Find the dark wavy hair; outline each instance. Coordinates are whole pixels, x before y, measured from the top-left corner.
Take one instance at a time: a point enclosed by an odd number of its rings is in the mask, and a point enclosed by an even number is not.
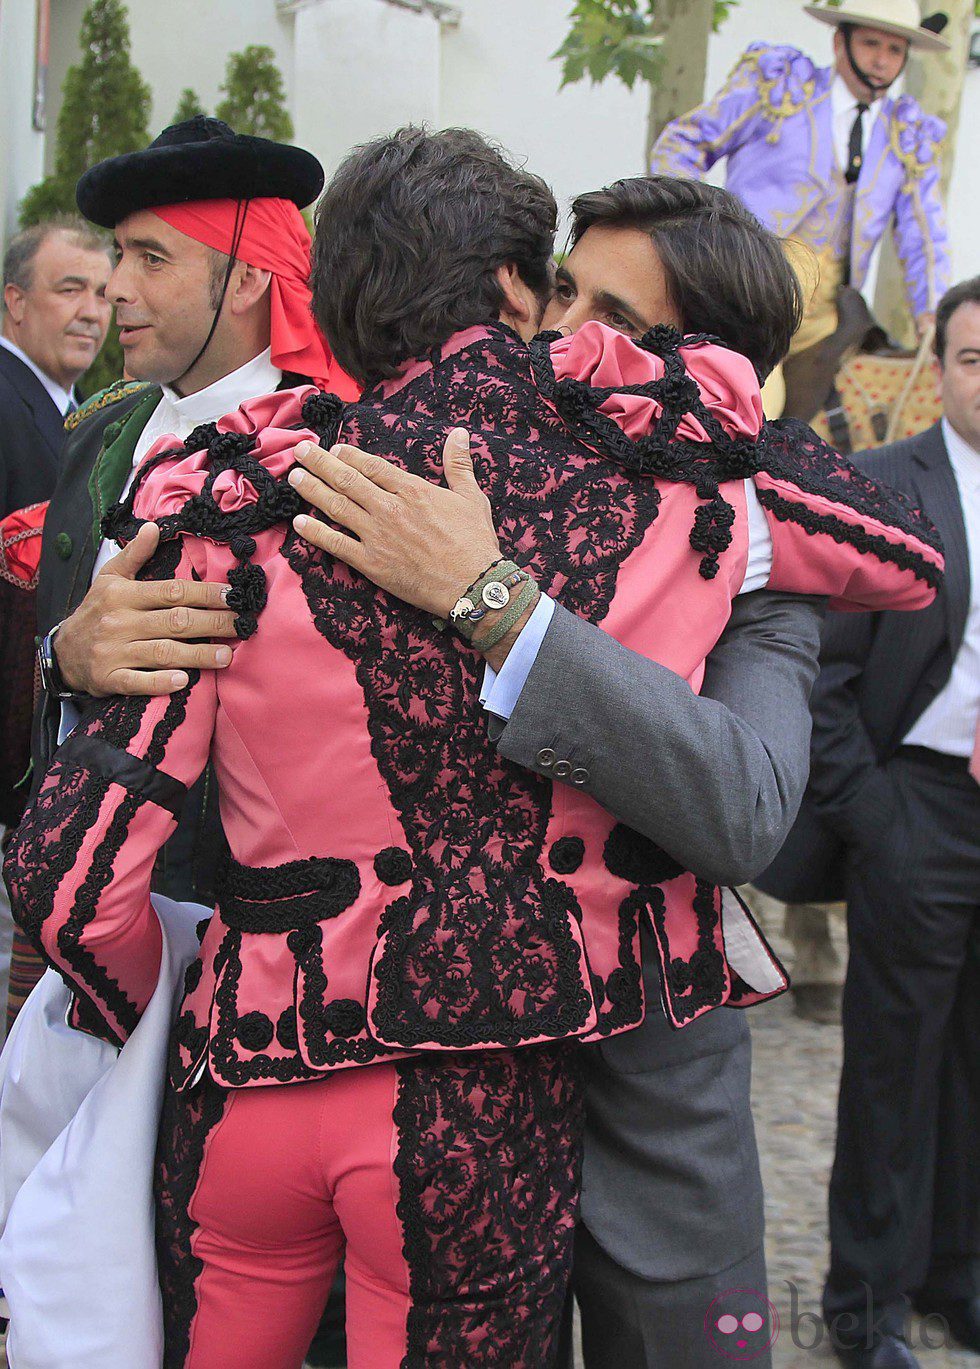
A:
[[[494,274],[499,266],[514,263],[524,283],[543,299],[548,295],[558,208],[545,182],[510,161],[472,129],[433,131],[408,126],[353,150],[337,171],[317,205],[312,272],[313,312],[341,366],[363,384],[394,375],[399,365],[441,343],[461,328],[497,319],[504,297]]]
[[[603,189],[577,197],[573,203],[572,246],[595,224],[636,228],[648,233],[664,268],[669,298],[683,320],[685,331],[710,333],[751,361],[762,381],[782,359],[803,316],[803,300],[800,285],[779,241],[734,195],[724,189],[692,180],[661,176],[622,179]]]

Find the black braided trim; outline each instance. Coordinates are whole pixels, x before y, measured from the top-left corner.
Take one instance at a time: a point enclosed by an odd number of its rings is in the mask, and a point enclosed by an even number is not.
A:
[[[885,523],[941,552],[942,542],[936,528],[905,494],[875,481],[827,444],[801,419],[779,419],[763,424],[758,445],[760,471],[796,486],[802,490],[845,505],[860,515]]]
[[[619,966],[609,974],[596,999],[597,1006],[602,1005],[596,1030],[603,1036],[643,1021],[644,998],[639,950],[639,918],[655,898],[664,899],[660,889],[638,889],[630,893],[620,905],[618,917]],[[598,976],[593,976],[594,994]]]
[[[121,1024],[127,1038],[139,1021],[138,1009],[121,987],[107,972],[90,949],[81,942],[83,931],[96,917],[101,896],[111,881],[115,864],[127,836],[130,824],[138,811],[148,800],[139,794],[128,793],[113,815],[105,835],[93,854],[85,877],[77,892],[72,910],[58,934],[59,950],[85,985],[96,1004],[105,1003]],[[199,678],[199,672],[191,670],[186,688],[171,697],[163,715],[156,725],[147,748],[145,761],[152,768],[158,768],[174,733],[184,720],[190,691]]]
[[[230,859],[219,890],[218,900],[223,921],[230,927],[247,933],[283,933],[338,916],[355,902],[360,892],[360,877],[355,861],[328,857],[297,860],[273,867],[248,867]]]
[[[657,885],[682,873],[684,867],[649,838],[624,824],[618,823],[611,829],[603,850],[603,860],[608,870],[617,877],[637,885]]]
[[[687,1021],[704,1008],[719,1006],[725,998],[726,980],[726,966],[724,958],[714,943],[714,933],[719,923],[719,914],[715,904],[716,887],[697,879],[692,906],[697,922],[697,948],[687,961],[676,956],[664,965],[664,974],[669,983],[671,1006],[678,1020]],[[661,891],[655,890],[659,897],[651,899],[649,905],[654,925],[662,950],[668,947],[666,927],[666,904]]]
[[[355,1003],[359,1018],[352,1009],[353,1000],[326,1001],[327,979],[322,966],[322,933],[315,923],[289,934],[289,945],[297,960],[292,1003],[282,1009],[276,1018],[275,1035],[280,1046],[291,1053],[288,1057],[272,1057],[264,1051],[272,1040],[272,1019],[260,1014],[238,1012],[238,993],[242,970],[242,933],[229,927],[214,959],[219,978],[215,998],[215,1025],[210,1044],[214,1073],[224,1082],[235,1087],[266,1081],[289,1083],[319,1078],[323,1068],[343,1064],[366,1064],[394,1053],[365,1035],[363,1006]],[[188,1013],[186,1047],[190,1058],[185,1074],[194,1068],[207,1041],[208,1028],[197,1028]],[[296,1004],[299,970],[303,975],[304,989],[299,1011],[309,1063],[300,1055]],[[254,1053],[247,1060],[241,1057],[241,1048]]]
[[[66,740],[58,756],[66,768],[85,767],[93,774],[118,785],[179,817],[187,794],[187,787],[171,776],[152,767],[143,759],[110,745],[97,736],[77,730]]]
[[[303,976],[303,993],[299,1005],[299,1014],[306,1053],[313,1065],[320,1069],[345,1064],[363,1065],[396,1053],[367,1035],[366,1015],[362,1006],[359,1020],[355,1022],[349,1010],[333,1011],[339,1005],[350,1003],[354,1000],[327,1000],[328,980],[323,968],[322,949],[322,930],[316,926],[308,931],[308,943],[299,955],[299,967]]]
[[[685,335],[660,324],[640,338],[638,345],[662,358],[666,370],[659,380],[631,386],[595,387],[583,381],[556,378],[550,348],[560,333],[543,332],[529,344],[532,369],[537,387],[575,433],[612,460],[636,474],[694,485],[699,498],[707,502],[697,510],[689,539],[693,550],[701,552],[700,575],[711,580],[719,570],[719,555],[731,545],[735,511],[720,493],[719,486],[724,481],[749,478],[759,469],[756,442],[746,437],[732,437],[703,402],[696,382],[688,374],[679,348],[716,340],[705,334]],[[631,439],[599,406],[616,395],[636,395],[655,400],[663,410],[652,431],[638,439]],[[677,428],[687,415],[699,421],[710,441],[703,443],[677,438]]]
[[[141,466],[125,498],[108,509],[101,523],[103,536],[124,544],[132,539],[147,520],[134,515],[135,500],[145,479],[159,465],[206,449],[209,468],[201,492],[190,497],[177,512],[152,519],[159,527],[161,545],[173,542],[183,534],[204,537],[216,543],[228,545],[240,563],[229,572],[228,607],[236,611],[235,630],[242,640],[252,636],[267,598],[265,569],[250,562],[256,550],[255,535],[279,524],[288,523],[303,507],[301,498],[285,478],[274,477],[253,454],[258,442],[254,435],[219,432],[215,423],[199,425],[181,446],[158,454]],[[322,446],[332,445],[338,435],[344,406],[336,396],[319,393],[305,399],[302,410],[303,425],[290,425],[297,431],[306,426],[315,431]],[[212,494],[216,479],[230,469],[244,476],[257,492],[256,502],[232,511],[223,511]]]
[[[851,524],[833,514],[823,514],[784,498],[771,489],[757,488],[759,503],[781,521],[794,521],[810,535],[821,533],[827,534],[838,544],[848,543],[862,553],[874,555],[880,562],[890,562],[903,570],[910,571],[920,580],[937,590],[943,582],[944,574],[942,569],[908,546],[896,545],[883,536]]]

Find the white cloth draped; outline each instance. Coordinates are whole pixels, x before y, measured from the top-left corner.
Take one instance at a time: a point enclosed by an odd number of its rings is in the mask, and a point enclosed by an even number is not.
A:
[[[162,1320],[155,1254],[152,1177],[170,1031],[186,967],[198,954],[197,924],[211,909],[152,896],[163,931],[163,959],[157,989],[129,1041],[120,1051],[66,1026],[69,992],[55,972],[48,970],[20,1012],[0,1060],[0,1280],[11,1312],[7,1348],[10,1369],[154,1369],[162,1363]]]

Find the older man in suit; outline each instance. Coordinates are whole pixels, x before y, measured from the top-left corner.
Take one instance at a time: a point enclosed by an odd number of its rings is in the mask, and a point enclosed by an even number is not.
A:
[[[58,473],[65,416],[76,408],[75,383],[96,359],[106,336],[111,309],[104,294],[112,266],[106,240],[81,219],[66,217],[27,228],[12,239],[3,258],[3,323],[0,332],[0,517],[51,497]]]
[[[825,1315],[842,1359],[855,1367],[914,1366],[917,1362],[904,1338],[904,1317],[912,1297],[922,1311],[943,1315],[955,1339],[980,1352],[980,1005],[980,327],[979,276],[950,289],[937,309],[936,349],[942,366],[943,421],[921,435],[866,455],[866,469],[905,492],[937,524],[946,549],[946,582],[931,608],[911,618],[895,613],[838,617],[826,625],[820,678],[814,690],[812,772],[807,801],[787,845],[763,882],[772,893],[816,897],[846,894],[850,952],[843,1006],[844,1052],[836,1155],[830,1191],[831,1266],[824,1297]]]

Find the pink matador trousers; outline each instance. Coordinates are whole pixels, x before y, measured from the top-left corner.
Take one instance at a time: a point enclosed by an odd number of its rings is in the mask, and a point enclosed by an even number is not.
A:
[[[544,1369],[551,1362],[570,1268],[580,1174],[581,1103],[568,1046],[440,1056],[340,1070],[313,1082],[227,1090],[206,1076],[182,1094],[171,1090],[165,1102],[157,1164],[157,1238],[166,1333],[165,1369],[299,1369],[317,1325],[342,1251],[346,1250],[349,1369]]]

